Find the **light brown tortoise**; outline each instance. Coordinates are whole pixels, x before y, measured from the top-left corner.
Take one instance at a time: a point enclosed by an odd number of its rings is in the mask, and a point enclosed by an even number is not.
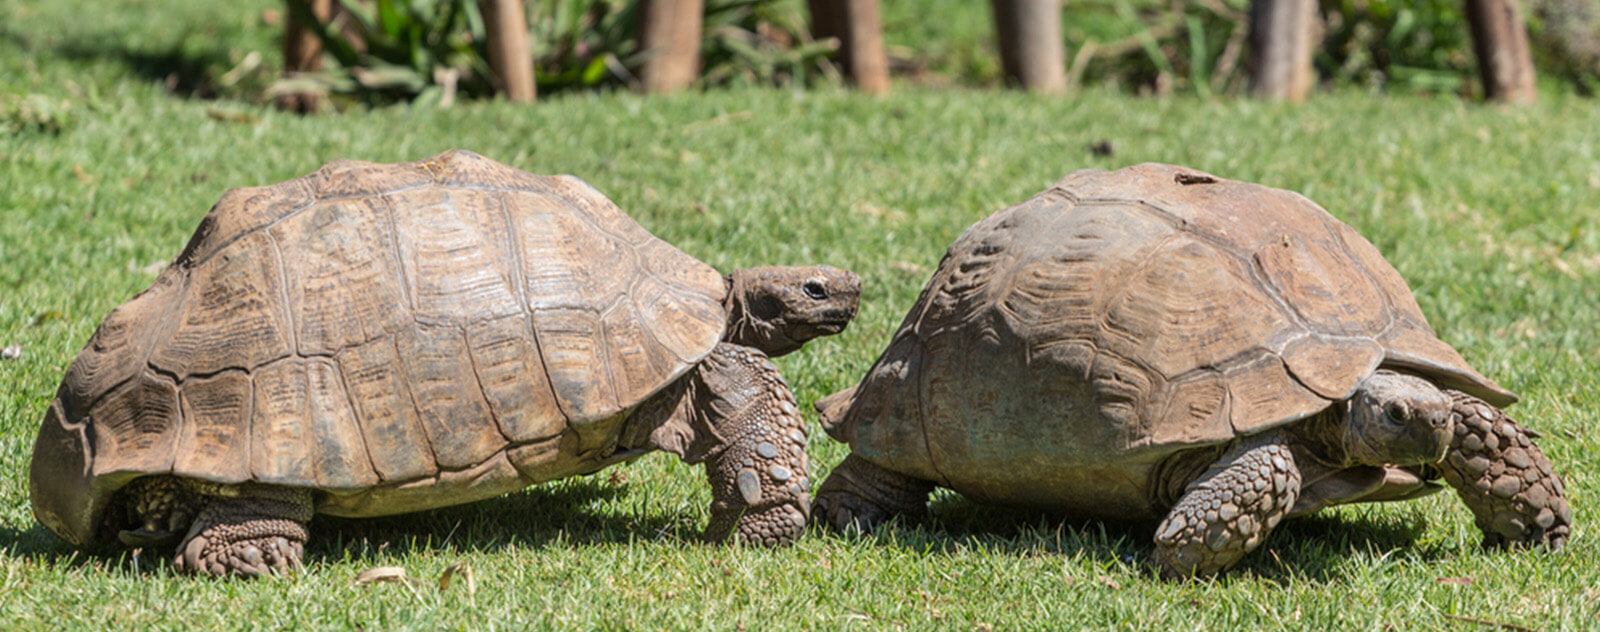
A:
[[[79,547],[117,540],[134,547],[179,540],[176,564],[185,571],[253,576],[299,565],[312,515],[379,516],[475,501],[552,479],[593,472],[657,448],[705,465],[714,496],[707,536],[770,544],[788,542],[804,529],[809,493],[804,429],[789,388],[769,358],[796,350],[809,339],[842,331],[857,310],[860,286],[855,274],[830,267],[757,267],[723,275],[648,233],[599,192],[573,176],[534,176],[462,150],[393,166],[344,160],[276,186],[230,190],[207,215],[188,245],[150,287],[109,314],[71,365],[43,420],[31,463],[30,494],[35,517],[56,534]]]
[[[1111,172],[1077,171],[1034,197],[974,224],[955,241],[886,349],[859,384],[818,402],[826,430],[852,450],[816,492],[813,520],[840,528],[873,526],[898,515],[924,516],[928,494],[937,485],[977,500],[1047,507],[1082,516],[1161,521],[1154,534],[1156,564],[1168,576],[1210,575],[1225,570],[1262,542],[1280,520],[1341,503],[1409,499],[1433,492],[1446,480],[1474,514],[1487,544],[1540,543],[1559,549],[1569,535],[1570,514],[1562,483],[1532,437],[1498,409],[1517,397],[1472,369],[1454,349],[1437,339],[1404,281],[1369,242],[1301,195],[1168,165],[1146,164]]]

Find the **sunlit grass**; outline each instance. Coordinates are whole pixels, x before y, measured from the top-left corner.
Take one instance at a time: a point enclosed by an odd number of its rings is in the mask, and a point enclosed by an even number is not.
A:
[[[998,629],[1455,628],[1465,617],[1547,630],[1596,627],[1600,562],[1588,530],[1599,449],[1594,431],[1600,350],[1600,110],[1590,101],[1549,99],[1531,108],[1501,110],[1448,100],[1322,94],[1302,108],[1240,101],[1142,100],[1095,92],[1054,100],[997,91],[901,91],[883,100],[837,91],[739,91],[645,99],[631,95],[571,96],[522,107],[487,102],[443,111],[400,108],[303,119],[243,103],[175,98],[164,88],[171,65],[231,64],[253,49],[272,56],[272,30],[253,16],[276,3],[131,2],[81,5],[0,1],[0,35],[20,44],[0,48],[0,99],[37,94],[67,113],[58,131],[0,123],[0,347],[19,344],[23,355],[0,365],[0,627],[43,629],[122,627],[569,629],[733,628]],[[106,312],[148,284],[223,190],[299,177],[331,159],[413,160],[459,146],[530,171],[579,175],[606,193],[654,233],[717,267],[823,262],[856,270],[866,279],[863,310],[850,330],[779,362],[806,404],[861,377],[949,244],[971,221],[1031,195],[1072,170],[1160,160],[1303,192],[1369,237],[1407,278],[1435,328],[1481,370],[1525,397],[1511,412],[1544,435],[1541,445],[1564,475],[1577,522],[1571,546],[1559,555],[1482,550],[1469,514],[1448,493],[1401,505],[1349,508],[1286,524],[1236,572],[1213,583],[1156,582],[1141,565],[1150,551],[1148,530],[979,506],[945,493],[936,497],[930,526],[890,528],[862,539],[815,532],[795,546],[772,551],[700,544],[709,496],[701,471],[656,454],[630,466],[477,504],[382,520],[316,520],[304,574],[265,582],[205,581],[175,576],[164,552],[76,554],[30,519],[25,474],[36,426],[66,366]],[[430,584],[353,586],[358,571],[397,565]],[[818,480],[844,456],[844,449],[814,430],[811,445]],[[471,564],[477,592],[430,583],[457,560]],[[1115,154],[1098,157],[1087,146],[1104,139]]]

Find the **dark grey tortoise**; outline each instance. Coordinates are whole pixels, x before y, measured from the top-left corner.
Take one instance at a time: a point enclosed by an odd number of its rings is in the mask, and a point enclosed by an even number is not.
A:
[[[1167,165],[1147,164],[1112,172],[1077,171],[1031,199],[979,221],[956,240],[883,354],[860,383],[817,403],[829,435],[850,445],[852,454],[822,483],[812,519],[836,527],[871,527],[898,515],[923,516],[928,493],[939,485],[980,501],[1047,507],[1082,516],[1161,520],[1155,534],[1157,564],[1169,576],[1211,575],[1228,568],[1260,543],[1282,520],[1341,503],[1414,499],[1450,483],[1475,516],[1488,544],[1565,544],[1571,519],[1562,483],[1526,431],[1499,410],[1517,397],[1475,371],[1431,330],[1404,281],[1371,244],[1301,195]]]

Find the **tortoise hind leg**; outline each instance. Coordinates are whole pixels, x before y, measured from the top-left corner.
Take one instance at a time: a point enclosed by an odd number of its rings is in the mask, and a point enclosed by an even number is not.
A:
[[[1301,476],[1290,449],[1282,440],[1269,435],[1240,445],[1225,454],[1203,475],[1191,483],[1157,529],[1155,558],[1163,575],[1171,579],[1213,575],[1227,569],[1260,544],[1281,519],[1288,515],[1296,503]]]
[[[138,479],[130,483],[125,489],[131,521],[137,528],[122,530],[118,535],[123,544],[132,547],[144,547],[167,546],[176,541],[187,529],[192,522],[195,512],[203,502],[202,498],[192,492],[188,483],[172,476],[152,476]]]
[[[1561,549],[1570,534],[1571,512],[1564,495],[1564,486],[1548,460],[1531,440],[1536,434],[1521,428],[1504,413],[1482,401],[1459,391],[1444,389],[1452,401],[1454,436],[1446,457],[1438,466],[1444,477],[1475,516],[1475,522],[1485,535],[1484,546],[1545,544],[1551,550]]]
[[[852,453],[833,470],[817,492],[813,507],[813,520],[836,529],[845,530],[852,528],[867,531],[898,516],[905,516],[918,521],[926,516],[928,496],[935,486],[932,482],[914,478],[881,468]]]
[[[207,496],[207,504],[199,511],[174,561],[181,571],[219,577],[230,574],[247,577],[275,574],[299,568],[308,532],[305,525],[315,513],[311,495],[307,490],[268,487],[252,488],[238,497]]]

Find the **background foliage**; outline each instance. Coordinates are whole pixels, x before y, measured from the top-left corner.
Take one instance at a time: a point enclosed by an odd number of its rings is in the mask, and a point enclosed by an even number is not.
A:
[[[1249,0],[1070,0],[1062,4],[1070,84],[1111,86],[1140,93],[1192,92],[1201,95],[1242,93]],[[1468,93],[1478,90],[1470,35],[1459,0],[1321,0],[1323,39],[1313,61],[1324,85],[1406,93]],[[898,45],[892,52],[905,72],[939,83],[959,82],[995,86],[1002,80],[987,3],[957,0],[884,0],[886,38]],[[1600,76],[1600,0],[1527,0],[1523,3],[1541,71],[1554,74],[1548,84],[1582,87]],[[928,3],[938,5],[934,12],[911,9]],[[951,17],[928,21],[927,13]]]
[[[474,0],[339,0],[349,17],[326,33],[334,66],[328,72],[273,82],[269,70],[279,59],[254,60],[255,81],[239,81],[238,72],[222,86],[234,98],[263,99],[284,92],[311,90],[345,96],[341,104],[486,96],[490,92],[481,18]],[[1249,0],[1073,0],[1063,3],[1062,16],[1070,87],[1100,85],[1141,94],[1240,94],[1244,89]],[[1392,92],[1473,95],[1478,89],[1469,31],[1459,0],[1321,0],[1323,39],[1313,61],[1322,84]],[[839,77],[829,57],[834,42],[811,42],[804,0],[707,0],[701,88],[741,85],[802,86]],[[527,0],[536,76],[541,93],[633,86],[641,58],[636,31],[638,1],[629,0]],[[1002,79],[988,2],[965,0],[882,0],[885,33],[895,74],[914,83],[935,86],[964,85],[998,87]],[[1524,5],[1541,74],[1547,86],[1590,94],[1600,76],[1600,0],[1529,0]],[[228,68],[212,68],[211,76],[228,80]]]
[[[370,104],[417,98],[429,101],[452,100],[456,95],[481,96],[490,93],[490,73],[483,20],[475,0],[338,0],[339,16],[319,33],[336,65],[325,72],[309,73],[277,82],[265,96],[288,92],[313,92],[353,97]],[[804,83],[809,75],[835,74],[825,57],[836,45],[810,41],[803,0],[710,0],[706,2],[700,86],[781,85]],[[636,37],[640,3],[634,0],[528,0],[524,5],[528,12],[536,80],[542,93],[610,86],[633,86],[634,73],[644,58]],[[310,11],[305,2],[292,2],[288,5],[309,18]]]

